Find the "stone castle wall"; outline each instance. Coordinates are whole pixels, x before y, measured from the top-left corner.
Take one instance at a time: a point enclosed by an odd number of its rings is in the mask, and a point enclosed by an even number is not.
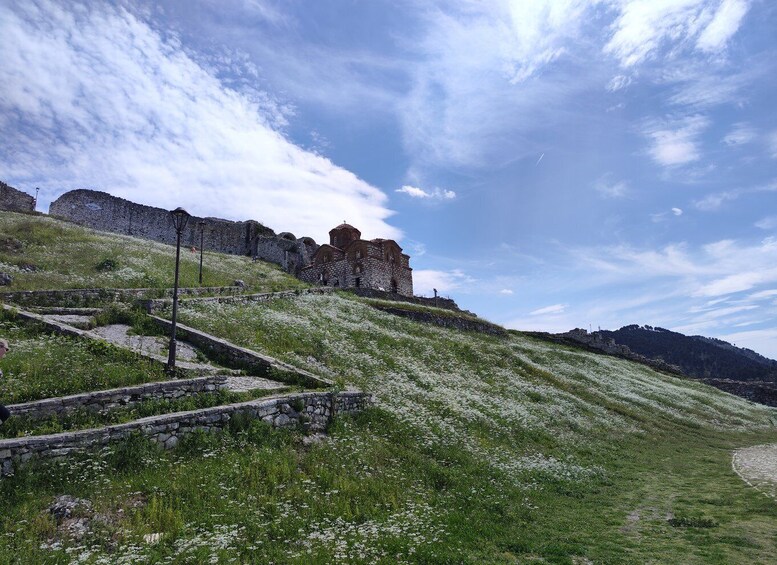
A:
[[[33,212],[35,207],[35,198],[0,181],[0,210],[4,210],[18,212]]]
[[[288,272],[295,274],[309,261],[311,249],[315,250],[315,242],[309,238],[290,240],[275,234],[273,230],[253,220],[238,222],[215,218],[203,218],[191,216],[182,234],[182,246],[199,248],[201,240],[206,250],[238,255],[252,256],[281,265]],[[50,215],[90,228],[148,239],[174,245],[176,241],[176,234],[168,210],[139,204],[98,191],[86,190],[74,190],[64,194],[52,203],[49,210]]]

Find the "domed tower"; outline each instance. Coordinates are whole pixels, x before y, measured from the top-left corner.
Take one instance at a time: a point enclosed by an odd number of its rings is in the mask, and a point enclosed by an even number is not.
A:
[[[330,245],[342,249],[346,247],[352,242],[360,239],[361,233],[358,229],[346,223],[344,223],[334,228],[329,232],[330,238]]]

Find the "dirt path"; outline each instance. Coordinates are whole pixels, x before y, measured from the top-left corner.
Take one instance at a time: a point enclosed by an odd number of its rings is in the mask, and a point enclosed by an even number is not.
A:
[[[734,451],[732,459],[732,468],[745,482],[757,490],[770,497],[777,500],[777,444],[768,444],[738,449]]]

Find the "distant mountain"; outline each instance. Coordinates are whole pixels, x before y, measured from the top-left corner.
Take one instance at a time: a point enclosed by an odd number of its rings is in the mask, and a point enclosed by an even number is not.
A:
[[[689,336],[662,328],[649,326],[629,325],[614,331],[601,330],[594,333],[613,340],[618,344],[625,345],[634,352],[649,358],[658,359],[679,367],[688,375],[704,379],[727,379],[739,381],[768,381],[777,382],[777,361],[765,357],[751,350],[737,347],[722,340],[700,336]]]

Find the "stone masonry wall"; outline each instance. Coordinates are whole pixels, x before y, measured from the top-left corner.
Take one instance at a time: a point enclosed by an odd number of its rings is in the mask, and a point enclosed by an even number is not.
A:
[[[35,198],[0,181],[0,210],[4,210],[18,212],[33,212],[35,205]]]
[[[302,294],[329,294],[334,290],[329,287],[317,287],[315,288],[269,293],[247,294],[231,296],[221,296],[197,298],[186,298],[185,303],[198,302],[204,302],[227,303],[237,302],[241,303],[258,302],[266,302],[279,299],[293,298]],[[153,299],[145,302],[144,306],[148,312],[152,314],[162,310],[171,308],[172,303],[172,299]]]
[[[182,324],[177,323],[177,336],[202,350],[211,357],[230,367],[244,369],[255,375],[266,376],[278,381],[315,388],[332,386],[334,382],[270,357],[245,348],[239,347],[224,340]],[[171,326],[171,321],[152,315],[153,320],[168,332]]]
[[[120,406],[130,406],[150,399],[169,400],[201,393],[218,391],[227,388],[227,376],[216,375],[205,377],[158,382],[67,396],[11,405],[7,406],[13,416],[21,416],[37,419],[44,419],[54,415],[62,415],[76,409],[83,409],[103,413]]]
[[[16,468],[32,459],[62,458],[74,452],[98,448],[127,438],[134,433],[142,434],[166,449],[173,449],[183,436],[196,431],[215,432],[225,429],[233,417],[239,414],[252,419],[259,419],[275,427],[284,428],[300,428],[304,431],[324,430],[336,415],[362,411],[373,402],[369,394],[347,391],[338,393],[324,392],[301,393],[257,400],[193,411],[175,413],[144,418],[123,424],[60,434],[0,440],[0,467],[3,475],[11,474]]]
[[[410,319],[414,321],[467,331],[474,331],[493,335],[502,336],[507,335],[507,331],[503,328],[497,325],[481,320],[470,320],[464,317],[440,315],[430,312],[423,312],[372,304],[373,307],[382,311]]]
[[[238,222],[215,218],[203,218],[191,216],[182,234],[182,246],[199,248],[202,236],[204,250],[251,256],[279,264],[288,272],[295,274],[309,262],[310,249],[316,247],[310,238],[291,240],[276,235],[273,230],[253,220]],[[50,215],[94,229],[138,237],[175,245],[176,235],[168,211],[163,209],[139,204],[98,191],[86,190],[74,190],[64,194],[52,203],[49,210]]]
[[[25,306],[60,306],[79,307],[99,305],[115,302],[123,302],[164,297],[172,298],[173,289],[142,288],[124,289],[98,288],[100,289],[70,289],[0,292],[0,301]],[[238,286],[227,287],[203,287],[179,288],[179,295],[183,297],[187,296],[208,295],[239,295],[244,289]]]

